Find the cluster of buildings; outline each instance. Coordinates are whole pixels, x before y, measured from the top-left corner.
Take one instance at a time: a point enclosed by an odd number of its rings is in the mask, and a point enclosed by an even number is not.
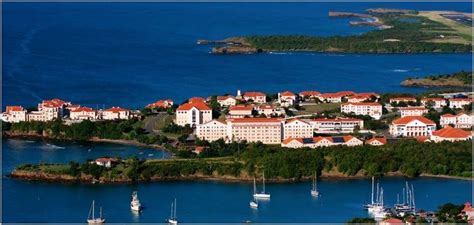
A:
[[[6,111],[2,113],[2,121],[14,123],[25,121],[40,121],[44,122],[48,121],[52,121],[58,118],[64,118],[75,121],[90,120],[106,120],[129,119],[132,115],[130,110],[117,107],[113,107],[108,109],[98,110],[73,104],[56,98],[51,100],[44,100],[38,104],[37,110],[28,112],[26,109],[21,106],[6,106]]]
[[[431,97],[427,97],[425,98],[421,98],[419,102],[423,107],[431,107],[437,109],[443,108],[443,107],[447,106],[453,109],[463,109],[464,106],[472,103],[472,99],[470,98],[451,98]],[[399,104],[402,102],[406,103],[410,105],[414,105],[418,102],[416,98],[414,97],[398,97],[394,98],[390,98],[389,103],[394,103]]]

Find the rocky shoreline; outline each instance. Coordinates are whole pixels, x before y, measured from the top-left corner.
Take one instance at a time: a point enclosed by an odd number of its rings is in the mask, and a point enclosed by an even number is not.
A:
[[[413,79],[405,80],[400,83],[401,86],[412,87],[425,87],[430,88],[447,87],[468,88],[472,87],[470,86],[472,85],[467,85],[457,80],[434,80],[423,78],[419,79]]]

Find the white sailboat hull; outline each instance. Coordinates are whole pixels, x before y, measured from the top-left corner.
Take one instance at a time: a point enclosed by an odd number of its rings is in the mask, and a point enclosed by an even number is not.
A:
[[[178,221],[174,219],[169,219],[168,222],[170,225],[177,225],[178,223]]]
[[[101,218],[97,218],[93,219],[89,219],[87,220],[88,224],[101,224],[105,223],[105,219]]]
[[[254,209],[258,208],[258,203],[254,202],[256,201],[251,201],[249,204],[251,208],[255,208]]]
[[[141,209],[141,205],[140,204],[136,205],[131,204],[133,205],[129,206],[131,207],[131,210],[136,211],[140,211]]]
[[[319,195],[319,192],[315,190],[311,190],[311,196],[316,197],[320,196]]]
[[[260,199],[270,199],[271,197],[271,195],[270,194],[262,193],[257,193],[253,195],[255,197],[253,198]]]

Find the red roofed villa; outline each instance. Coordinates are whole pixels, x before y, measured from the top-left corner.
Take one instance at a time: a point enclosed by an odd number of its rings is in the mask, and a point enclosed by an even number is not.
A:
[[[434,142],[448,141],[452,142],[459,141],[463,141],[470,140],[472,137],[471,132],[449,126],[446,127],[441,129],[433,132],[431,138]]]

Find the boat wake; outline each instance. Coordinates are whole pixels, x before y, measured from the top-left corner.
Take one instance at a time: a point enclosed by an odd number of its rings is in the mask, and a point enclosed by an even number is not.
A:
[[[402,69],[395,69],[391,71],[394,71],[392,72],[404,73],[409,71],[410,70]]]
[[[50,143],[46,144],[47,145],[43,146],[43,148],[48,149],[65,149],[65,147],[59,146],[52,144],[48,144]]]

